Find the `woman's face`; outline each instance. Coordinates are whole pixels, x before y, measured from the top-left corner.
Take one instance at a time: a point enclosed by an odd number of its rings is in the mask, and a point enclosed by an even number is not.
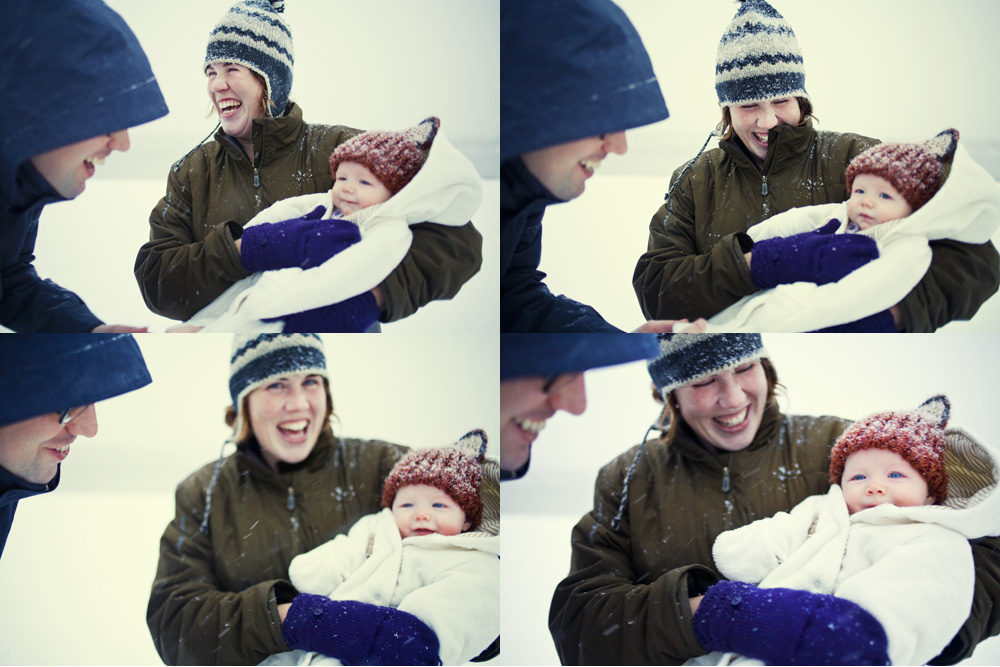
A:
[[[768,131],[779,125],[799,125],[802,116],[798,101],[793,96],[771,100],[761,101],[740,105],[729,106],[733,130],[748,149],[761,165],[764,161],[768,148]]]
[[[252,119],[268,115],[263,105],[264,86],[255,74],[249,68],[233,63],[220,62],[207,65],[206,70],[209,96],[219,116],[222,129],[226,134],[244,142],[250,141],[252,137]]]
[[[278,462],[293,464],[302,462],[308,457],[325,425],[327,401],[323,378],[318,375],[290,374],[254,390],[247,396],[247,409],[252,430],[261,448],[264,459],[271,467],[276,468]]]
[[[749,446],[758,432],[766,405],[768,390],[766,376],[760,361],[754,361],[728,371],[724,371],[700,381],[680,387],[673,392],[681,416],[703,443],[725,451],[739,451]]]

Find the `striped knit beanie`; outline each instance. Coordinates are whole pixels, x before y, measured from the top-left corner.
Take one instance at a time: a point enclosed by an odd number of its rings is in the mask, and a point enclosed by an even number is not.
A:
[[[465,511],[466,520],[470,522],[470,530],[474,530],[482,520],[483,506],[480,493],[482,484],[482,465],[485,458],[487,439],[485,432],[477,429],[466,434],[456,444],[441,448],[413,450],[399,461],[389,473],[384,486],[382,501],[384,507],[391,508],[397,492],[401,487],[423,484],[435,487],[447,494]]]
[[[417,174],[424,162],[432,142],[440,126],[440,119],[431,116],[414,127],[399,132],[383,131],[369,131],[355,136],[339,145],[330,156],[331,173],[335,181],[338,166],[342,162],[353,162],[368,168],[394,196]]]
[[[665,400],[668,394],[677,388],[700,380],[723,371],[734,369],[751,361],[767,357],[769,353],[763,346],[760,334],[731,334],[689,333],[675,334],[658,334],[660,355],[646,364],[653,382]]]
[[[852,192],[854,178],[861,174],[870,174],[883,178],[897,190],[915,211],[927,203],[943,184],[943,162],[955,153],[960,133],[954,129],[949,129],[922,143],[885,143],[874,146],[855,157],[846,169],[847,192]]]
[[[851,453],[867,449],[883,449],[897,453],[910,463],[922,476],[928,484],[928,490],[938,504],[942,503],[947,497],[948,478],[944,466],[946,442],[945,430],[950,414],[950,403],[944,395],[937,395],[922,403],[916,410],[903,412],[894,411],[877,413],[856,422],[846,430],[836,442],[831,452],[831,462],[829,478],[831,484],[840,484],[846,460]]]
[[[785,97],[810,97],[805,89],[805,73],[802,55],[794,32],[782,16],[766,0],[748,0],[743,2],[720,41],[717,52],[716,77],[716,89],[720,107]]]
[[[319,375],[328,379],[323,343],[317,334],[238,334],[234,336],[231,359],[230,393],[239,418],[243,400],[253,390],[279,378],[291,374]]]
[[[267,95],[275,106],[267,109],[269,116],[280,116],[284,113],[292,86],[294,61],[292,35],[288,26],[279,14],[284,11],[284,0],[239,0],[228,10],[210,34],[203,69],[212,63],[227,62],[240,64],[260,74],[265,79]]]

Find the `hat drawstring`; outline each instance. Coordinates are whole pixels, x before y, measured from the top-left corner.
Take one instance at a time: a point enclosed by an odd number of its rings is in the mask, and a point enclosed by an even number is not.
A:
[[[717,135],[716,131],[712,131],[707,138],[703,145],[698,152],[695,157],[686,164],[678,177],[670,187],[664,197],[664,201],[668,201],[673,191],[696,160],[701,156],[710,140]]]
[[[208,139],[212,137],[221,126],[221,120],[211,132],[185,155],[174,163],[173,168],[173,172],[176,173],[179,169],[184,160],[205,143]]]
[[[225,449],[227,444],[236,444],[232,438],[227,438],[224,442],[220,451],[220,455],[216,462],[213,470],[213,474],[207,489],[206,500],[206,504],[203,518],[199,528],[200,532],[207,536],[208,534],[208,523],[211,511],[213,491],[217,483],[225,456]]]
[[[612,530],[617,530],[626,507],[628,499],[628,490],[630,481],[637,466],[639,460],[645,448],[650,432],[659,427],[655,422],[648,428],[632,462],[626,474],[623,484],[623,489],[622,498],[617,512],[611,523]]]

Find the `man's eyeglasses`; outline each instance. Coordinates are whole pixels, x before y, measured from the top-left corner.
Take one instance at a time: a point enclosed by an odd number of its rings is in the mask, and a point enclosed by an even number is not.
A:
[[[60,425],[66,425],[84,413],[92,404],[86,404],[86,405],[67,408],[60,413],[59,422]]]
[[[581,373],[566,373],[554,375],[547,379],[542,388],[542,392],[547,395],[557,393],[570,385]]]

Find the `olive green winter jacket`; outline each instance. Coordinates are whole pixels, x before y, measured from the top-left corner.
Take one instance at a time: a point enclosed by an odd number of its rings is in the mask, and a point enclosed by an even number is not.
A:
[[[879,141],[858,135],[816,131],[809,120],[803,127],[779,126],[769,132],[769,148],[762,171],[734,138],[719,142],[719,148],[704,151],[677,182],[683,167],[674,172],[670,182],[677,185],[651,220],[647,252],[638,259],[632,284],[647,319],[708,318],[757,290],[743,256],[753,245],[745,231],[752,225],[794,207],[845,201],[847,197],[845,167],[854,157]],[[955,319],[970,319],[1000,285],[1000,256],[991,242],[979,246],[941,239],[931,243],[933,261],[924,278],[901,303],[901,332],[931,332]]]
[[[650,440],[637,458],[637,445],[603,467],[596,480],[594,509],[582,518],[572,532],[572,561],[569,575],[557,586],[550,609],[549,626],[562,664],[622,665],[675,664],[706,653],[693,634],[689,598],[702,594],[720,578],[712,557],[712,545],[720,533],[790,509],[809,496],[828,492],[829,450],[838,436],[852,422],[833,417],[782,416],[775,407],[767,411],[753,443],[743,451],[710,453],[682,422],[670,447]],[[971,616],[941,658],[951,662],[967,657],[981,640],[1000,631],[1000,551],[1000,538],[972,541],[976,569],[976,594]],[[637,464],[626,490],[624,480],[632,462]],[[611,524],[620,511],[617,529]],[[623,511],[623,488],[627,493]]]
[[[259,157],[252,164],[238,144],[220,129],[213,140],[198,147],[170,168],[165,196],[150,213],[150,240],[138,250],[134,272],[147,306],[156,313],[178,320],[188,319],[247,274],[235,245],[244,223],[275,202],[293,196],[327,191],[333,186],[328,158],[335,147],[361,131],[352,128],[303,123],[301,108],[293,103],[285,116],[253,121],[253,143]],[[381,321],[393,321],[410,315],[431,300],[452,298],[479,269],[482,261],[482,237],[471,223],[458,227],[425,223],[412,226],[412,246],[401,264],[380,285],[385,299]]]
[[[283,639],[276,604],[291,601],[295,594],[287,576],[291,559],[345,532],[362,516],[379,511],[384,479],[406,448],[386,442],[335,438],[328,427],[305,462],[275,472],[262,460],[255,445],[241,445],[235,454],[222,459],[216,484],[211,485],[216,463],[206,465],[181,483],[176,489],[176,514],[161,538],[159,562],[147,610],[147,621],[156,649],[166,664],[256,664],[272,654],[290,650]],[[207,524],[201,527],[209,505]]]

